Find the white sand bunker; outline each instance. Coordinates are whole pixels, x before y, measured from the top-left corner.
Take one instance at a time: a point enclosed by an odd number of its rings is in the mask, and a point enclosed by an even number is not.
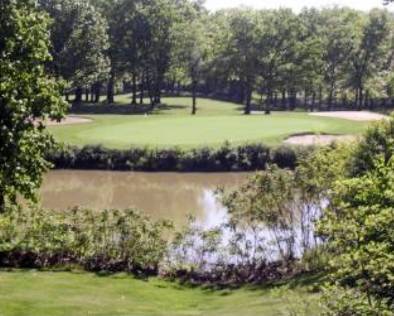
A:
[[[367,111],[332,111],[330,112],[321,112],[311,113],[308,115],[317,116],[327,117],[340,118],[355,121],[376,121],[381,120],[388,117],[384,115]]]
[[[285,144],[296,145],[302,145],[306,146],[317,145],[329,145],[335,142],[353,141],[356,137],[352,135],[315,135],[311,134],[309,135],[298,135],[292,136],[288,138],[284,141]]]
[[[52,121],[48,121],[46,125],[49,126],[69,125],[82,124],[84,124],[92,122],[92,120],[91,119],[79,116],[72,115],[68,115],[60,122]]]

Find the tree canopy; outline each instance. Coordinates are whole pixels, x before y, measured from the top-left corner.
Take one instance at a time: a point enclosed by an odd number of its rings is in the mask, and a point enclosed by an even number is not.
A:
[[[246,115],[253,109],[264,109],[268,115],[271,109],[292,109],[301,105],[311,110],[324,108],[329,109],[338,107],[358,109],[383,107],[393,102],[392,76],[394,64],[394,15],[387,10],[376,9],[366,13],[347,8],[303,9],[298,15],[289,9],[263,10],[241,8],[221,10],[210,13],[203,6],[201,1],[181,0],[94,0],[89,2],[77,0],[39,0],[40,7],[52,17],[51,35],[53,62],[49,64],[54,72],[68,82],[70,92],[76,92],[76,101],[80,103],[82,90],[95,94],[92,102],[99,102],[103,84],[107,85],[107,103],[114,104],[114,94],[120,91],[132,93],[131,104],[141,103],[148,96],[153,110],[160,102],[162,92],[169,94],[189,93],[193,98],[192,114],[196,113],[196,99],[198,95],[219,97],[244,104],[244,111]]]
[[[35,1],[27,0],[16,1],[6,0],[0,2],[0,145],[0,211],[4,211],[7,202],[16,202],[17,193],[28,199],[34,198],[35,189],[40,185],[42,173],[49,166],[44,157],[45,153],[52,144],[52,139],[45,131],[44,121],[48,119],[61,120],[66,106],[61,97],[58,83],[46,75],[45,64],[51,60],[49,52],[49,36],[48,32],[49,22],[47,15],[41,13],[35,6]]]

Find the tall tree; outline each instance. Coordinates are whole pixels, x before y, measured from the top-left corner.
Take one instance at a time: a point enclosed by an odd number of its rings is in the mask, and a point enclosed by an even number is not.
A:
[[[68,83],[71,89],[75,89],[76,93],[76,103],[82,102],[82,88],[103,79],[108,71],[108,61],[105,53],[108,47],[107,24],[105,20],[101,15],[89,2],[77,0],[39,0],[40,7],[48,13],[52,19],[51,30],[51,38],[52,46],[51,53],[54,59],[50,64],[50,68],[54,74],[63,79]]]
[[[182,13],[181,22],[176,24],[173,29],[174,35],[174,43],[173,52],[171,60],[173,65],[179,71],[184,74],[184,76],[190,80],[190,83],[192,95],[192,109],[191,114],[195,115],[197,111],[197,89],[209,52],[208,41],[206,37],[207,31],[205,25],[207,23],[205,15],[202,8],[195,5],[190,7],[190,4],[185,6]]]
[[[304,104],[306,108],[308,105],[308,96],[311,98],[309,110],[314,111],[317,97],[319,100],[319,108],[321,104],[324,68],[324,63],[321,57],[323,53],[323,41],[321,35],[321,31],[322,27],[321,22],[321,17],[319,11],[315,9],[304,9],[300,14],[300,19],[303,26],[301,32],[299,40],[297,44],[297,64],[300,65],[299,70],[300,81],[304,89]]]
[[[109,48],[106,51],[110,61],[110,66],[109,77],[107,81],[107,102],[110,104],[114,103],[115,87],[116,82],[120,80],[129,74],[133,80],[133,94],[132,103],[136,103],[136,85],[138,66],[141,62],[139,52],[139,39],[144,37],[147,30],[146,26],[143,22],[141,16],[138,12],[138,7],[142,5],[142,1],[136,0],[111,0],[107,1],[99,0],[95,0],[95,5],[106,18],[108,25]]]
[[[240,10],[232,10],[228,12],[229,26],[231,32],[229,35],[228,59],[229,63],[228,67],[232,69],[233,73],[239,81],[241,85],[243,98],[245,105],[244,110],[244,114],[248,115],[251,111],[251,107],[252,95],[257,75],[256,68],[258,52],[258,48],[256,44],[256,39],[258,36],[257,24],[258,20],[257,14],[253,10],[245,9]]]
[[[301,25],[296,15],[290,9],[281,9],[277,11],[262,11],[261,23],[262,27],[262,34],[259,39],[259,73],[262,78],[262,88],[266,95],[266,114],[270,114],[271,108],[276,99],[274,96],[281,88],[288,91],[291,96],[295,96],[297,89],[297,79],[295,59],[297,50],[297,40],[299,36]]]
[[[355,27],[358,23],[360,17],[358,13],[347,9],[334,8],[325,10],[322,13],[325,26],[322,32],[323,40],[323,59],[325,64],[324,77],[325,83],[327,87],[328,97],[328,108],[330,109],[333,104],[336,100],[336,95],[338,88],[342,86],[346,73],[345,68],[348,61],[354,45],[352,38],[357,35],[353,34],[359,30]]]
[[[364,92],[366,81],[375,74],[377,74],[387,60],[385,56],[388,52],[385,48],[385,44],[387,44],[390,33],[389,24],[389,18],[387,12],[378,10],[372,10],[364,20],[360,32],[356,33],[354,39],[353,48],[349,60],[348,80],[349,86],[355,89],[355,105],[361,110],[364,104],[365,98]]]
[[[144,25],[144,35],[141,40],[141,53],[144,57],[142,62],[144,66],[144,72],[148,90],[151,101],[152,108],[161,102],[161,92],[166,72],[169,70],[171,53],[173,46],[173,28],[179,19],[178,11],[176,9],[176,2],[169,0],[144,0],[139,8],[139,15],[142,20],[140,25]]]
[[[0,134],[0,212],[4,211],[8,202],[16,203],[17,193],[27,199],[34,199],[36,190],[40,185],[43,173],[49,165],[44,158],[45,153],[53,143],[52,137],[46,133],[43,121],[48,118],[60,120],[63,116],[66,106],[60,95],[60,86],[47,76],[45,72],[45,64],[51,60],[48,50],[49,44],[49,20],[47,16],[39,12],[33,0],[2,0],[0,4]]]

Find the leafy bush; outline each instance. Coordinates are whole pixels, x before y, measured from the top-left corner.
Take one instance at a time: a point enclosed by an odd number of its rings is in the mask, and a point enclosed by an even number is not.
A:
[[[323,298],[323,308],[322,315],[325,316],[393,316],[394,314],[393,310],[388,307],[387,302],[378,301],[374,297],[370,297],[364,292],[349,288],[343,288],[334,286],[326,288]]]
[[[329,248],[331,257],[330,264],[332,271],[331,277],[334,290],[344,295],[328,295],[326,306],[328,311],[325,315],[377,315],[393,315],[394,307],[394,236],[393,232],[394,222],[394,119],[389,122],[381,122],[372,129],[368,131],[365,138],[358,147],[350,165],[352,176],[344,178],[336,183],[330,200],[330,204],[319,224],[319,232],[325,239]],[[366,147],[368,143],[371,147]]]
[[[305,152],[312,151],[308,148],[282,147],[277,149],[273,149],[261,144],[250,144],[233,147],[226,143],[218,148],[203,147],[186,150],[178,148],[161,149],[142,147],[136,147],[125,150],[108,149],[101,146],[86,146],[82,148],[71,146],[60,147],[52,151],[47,154],[47,159],[54,164],[55,168],[64,169],[92,169],[109,170],[142,171],[182,171],[187,172],[204,171],[208,172],[223,171],[245,171],[264,170],[267,164],[276,164],[282,168],[287,168],[294,169],[297,163],[298,156]]]
[[[390,120],[382,121],[375,124],[367,131],[360,143],[349,164],[349,170],[352,176],[356,176],[364,173],[374,168],[375,160],[377,156],[381,156],[386,164],[393,155],[394,151],[394,113],[393,113]]]
[[[158,267],[167,249],[167,243],[163,236],[164,232],[172,226],[166,222],[153,223],[145,216],[134,210],[117,211],[119,210],[97,212],[85,209],[75,209],[69,212],[57,212],[40,209],[16,209],[0,218],[0,266],[39,268],[50,267],[56,265],[75,264],[82,265],[85,269],[93,271],[119,271],[153,273],[157,273]]]

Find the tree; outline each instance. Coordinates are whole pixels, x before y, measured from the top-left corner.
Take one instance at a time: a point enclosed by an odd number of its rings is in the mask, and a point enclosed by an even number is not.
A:
[[[43,173],[49,165],[44,158],[45,153],[53,143],[53,138],[46,133],[44,122],[47,118],[59,120],[63,117],[66,106],[60,95],[60,86],[45,74],[45,64],[51,60],[48,50],[49,44],[49,36],[48,32],[49,22],[47,15],[40,13],[32,0],[23,0],[17,1],[5,0],[0,2],[0,145],[0,212],[4,211],[8,203],[16,203],[16,198],[18,194],[27,199],[34,199],[36,190],[40,185]]]
[[[256,39],[258,35],[257,23],[258,19],[256,12],[248,9],[244,9],[242,10],[233,10],[228,12],[229,28],[231,32],[229,35],[228,46],[228,66],[241,84],[243,100],[245,103],[244,114],[248,115],[251,111],[251,106],[252,96],[257,74],[256,68],[258,52],[258,48],[256,44]]]
[[[149,0],[143,2],[139,9],[139,14],[141,19],[141,23],[144,27],[144,35],[141,39],[141,55],[144,56],[142,63],[144,68],[144,72],[147,88],[151,102],[152,109],[161,102],[161,91],[166,72],[169,70],[171,53],[174,44],[173,37],[173,28],[179,20],[180,17],[176,7],[176,3],[170,0]]]
[[[325,64],[324,79],[327,86],[328,94],[328,108],[330,109],[336,99],[336,93],[339,87],[342,85],[346,75],[345,68],[353,48],[353,43],[352,38],[357,36],[353,33],[357,32],[358,18],[359,18],[358,14],[350,10],[334,8],[336,9],[323,11],[323,15],[325,26],[322,33],[323,39],[323,59]]]
[[[297,48],[297,42],[299,41],[301,25],[300,21],[296,15],[289,9],[281,9],[276,11],[262,12],[261,22],[262,32],[259,44],[259,73],[262,79],[262,85],[266,95],[266,114],[270,114],[271,109],[277,99],[276,95],[280,89],[283,95],[288,91],[292,101],[291,107],[294,108],[299,78],[299,67],[300,63],[296,64]]]
[[[82,99],[83,88],[99,81],[103,80],[108,72],[108,60],[105,54],[108,46],[107,24],[105,20],[102,16],[89,2],[77,0],[39,0],[40,7],[48,13],[52,19],[51,28],[51,52],[53,59],[49,65],[53,74],[66,81],[72,89],[75,89],[76,95],[75,103],[80,103]]]
[[[310,103],[310,110],[314,112],[317,97],[319,94],[319,108],[321,105],[321,94],[323,83],[324,67],[324,63],[321,57],[323,54],[323,42],[321,34],[322,25],[321,24],[321,14],[315,9],[304,9],[300,14],[300,18],[302,26],[299,39],[296,50],[296,62],[299,66],[299,74],[304,90],[304,105],[307,106],[309,96],[311,95],[312,99]]]
[[[109,45],[106,51],[110,62],[110,66],[109,77],[107,81],[107,102],[110,104],[114,103],[115,87],[116,82],[130,73],[133,81],[133,97],[131,103],[135,104],[137,96],[137,79],[138,65],[142,63],[140,52],[141,39],[146,36],[147,29],[146,22],[138,10],[141,5],[142,1],[134,0],[112,0],[108,1],[100,0],[95,0],[94,4],[106,19],[108,24],[108,33]]]
[[[357,32],[354,38],[353,48],[349,58],[348,82],[350,87],[354,88],[356,92],[355,97],[355,105],[360,111],[365,103],[365,97],[364,93],[366,81],[379,71],[382,67],[385,61],[385,55],[387,55],[387,51],[383,47],[389,37],[390,32],[388,15],[385,11],[373,10],[369,14],[360,32]]]
[[[328,243],[332,259],[329,263],[333,271],[331,277],[335,288],[326,298],[327,315],[393,315],[394,305],[394,237],[393,233],[394,215],[394,115],[390,121],[383,121],[368,131],[356,152],[351,167],[352,176],[339,181],[335,186],[330,204],[319,224],[319,230]]]
[[[186,6],[182,15],[182,21],[173,27],[174,36],[174,41],[173,54],[171,58],[172,66],[179,71],[186,77],[189,78],[192,92],[192,109],[191,114],[195,115],[197,111],[197,88],[206,62],[209,49],[208,41],[206,37],[207,31],[205,26],[207,22],[206,17],[202,12],[202,8],[194,6]]]

